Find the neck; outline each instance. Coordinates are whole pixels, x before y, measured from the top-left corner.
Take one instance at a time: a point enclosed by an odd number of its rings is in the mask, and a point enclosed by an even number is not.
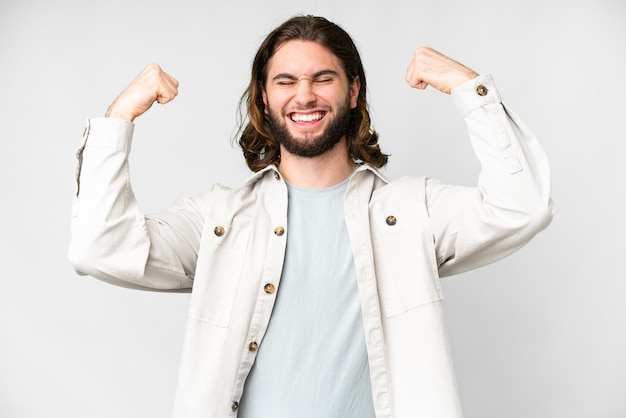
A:
[[[281,145],[281,160],[278,169],[285,180],[289,183],[298,187],[315,189],[316,188],[324,188],[336,185],[348,178],[355,168],[355,164],[349,156],[345,139],[337,143],[335,147],[329,151],[319,156],[313,157],[302,157],[289,153]]]

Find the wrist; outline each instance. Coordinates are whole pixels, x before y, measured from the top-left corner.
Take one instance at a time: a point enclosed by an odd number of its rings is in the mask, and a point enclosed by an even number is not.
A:
[[[467,71],[465,71],[459,76],[454,84],[450,89],[449,93],[451,93],[459,86],[465,83],[478,77],[479,77],[479,74],[470,69],[467,69]]]
[[[133,121],[135,117],[131,112],[125,111],[122,109],[118,109],[115,105],[111,105],[107,110],[105,117],[109,118],[113,118],[122,119],[132,122],[134,122]]]

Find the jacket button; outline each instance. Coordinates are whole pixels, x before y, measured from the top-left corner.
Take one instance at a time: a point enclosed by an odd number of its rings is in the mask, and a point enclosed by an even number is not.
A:
[[[486,96],[488,92],[488,89],[483,85],[478,85],[476,89],[477,94],[480,96]]]
[[[238,410],[238,406],[239,406],[238,402],[234,401],[231,405],[231,410],[232,412],[236,412]]]
[[[216,226],[214,229],[214,234],[219,237],[223,236],[225,232],[224,228],[221,226]]]
[[[280,180],[280,174],[278,172],[274,171],[274,176],[276,180]]]
[[[265,293],[270,294],[274,293],[275,289],[275,287],[273,284],[269,283],[268,283],[264,285],[264,289]]]
[[[248,348],[250,352],[256,352],[258,348],[258,344],[255,342],[251,342],[248,347]]]
[[[274,232],[276,236],[282,236],[284,233],[284,228],[281,226],[275,228]]]
[[[386,218],[386,221],[387,225],[392,226],[396,225],[397,221],[396,217],[391,215]]]

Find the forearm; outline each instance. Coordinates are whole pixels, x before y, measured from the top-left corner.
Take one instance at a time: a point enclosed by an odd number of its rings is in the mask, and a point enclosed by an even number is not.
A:
[[[511,211],[522,217],[529,216],[538,223],[537,228],[542,229],[549,221],[552,215],[550,167],[546,155],[538,141],[532,133],[518,117],[503,105],[495,84],[490,76],[482,76],[463,84],[456,89],[453,95],[466,123],[472,145],[481,167],[478,183],[487,210],[491,208],[503,211]]]
[[[172,266],[164,275],[150,267],[149,261],[152,244],[150,236],[159,233],[148,226],[146,220],[137,203],[129,181],[128,161],[134,125],[126,120],[103,119],[90,119],[82,145],[77,154],[78,159],[76,176],[77,188],[73,203],[72,226],[72,238],[69,251],[70,260],[78,272],[91,275],[107,282],[131,287],[172,289],[191,286],[191,279],[185,275],[184,267],[173,257],[168,257],[167,263]]]
[[[501,98],[490,76],[482,76],[459,85],[453,92],[453,96],[465,120],[473,147],[481,168],[476,188],[454,188],[435,185],[430,188],[429,203],[431,208],[433,226],[441,248],[440,261],[446,263],[439,268],[442,275],[452,274],[471,269],[497,260],[517,250],[548,225],[552,218],[553,210],[550,196],[551,182],[549,165],[544,152],[536,139],[523,123],[501,103]]]

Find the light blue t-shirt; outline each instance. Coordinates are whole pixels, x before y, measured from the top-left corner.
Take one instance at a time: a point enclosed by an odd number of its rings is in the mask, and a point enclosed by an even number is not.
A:
[[[370,378],[356,277],[349,239],[344,218],[344,195],[348,184],[347,180],[336,186],[323,189],[304,189],[289,185],[288,228],[286,256],[276,302],[266,334],[259,347],[255,363],[246,382],[238,414],[242,418],[374,418]]]

